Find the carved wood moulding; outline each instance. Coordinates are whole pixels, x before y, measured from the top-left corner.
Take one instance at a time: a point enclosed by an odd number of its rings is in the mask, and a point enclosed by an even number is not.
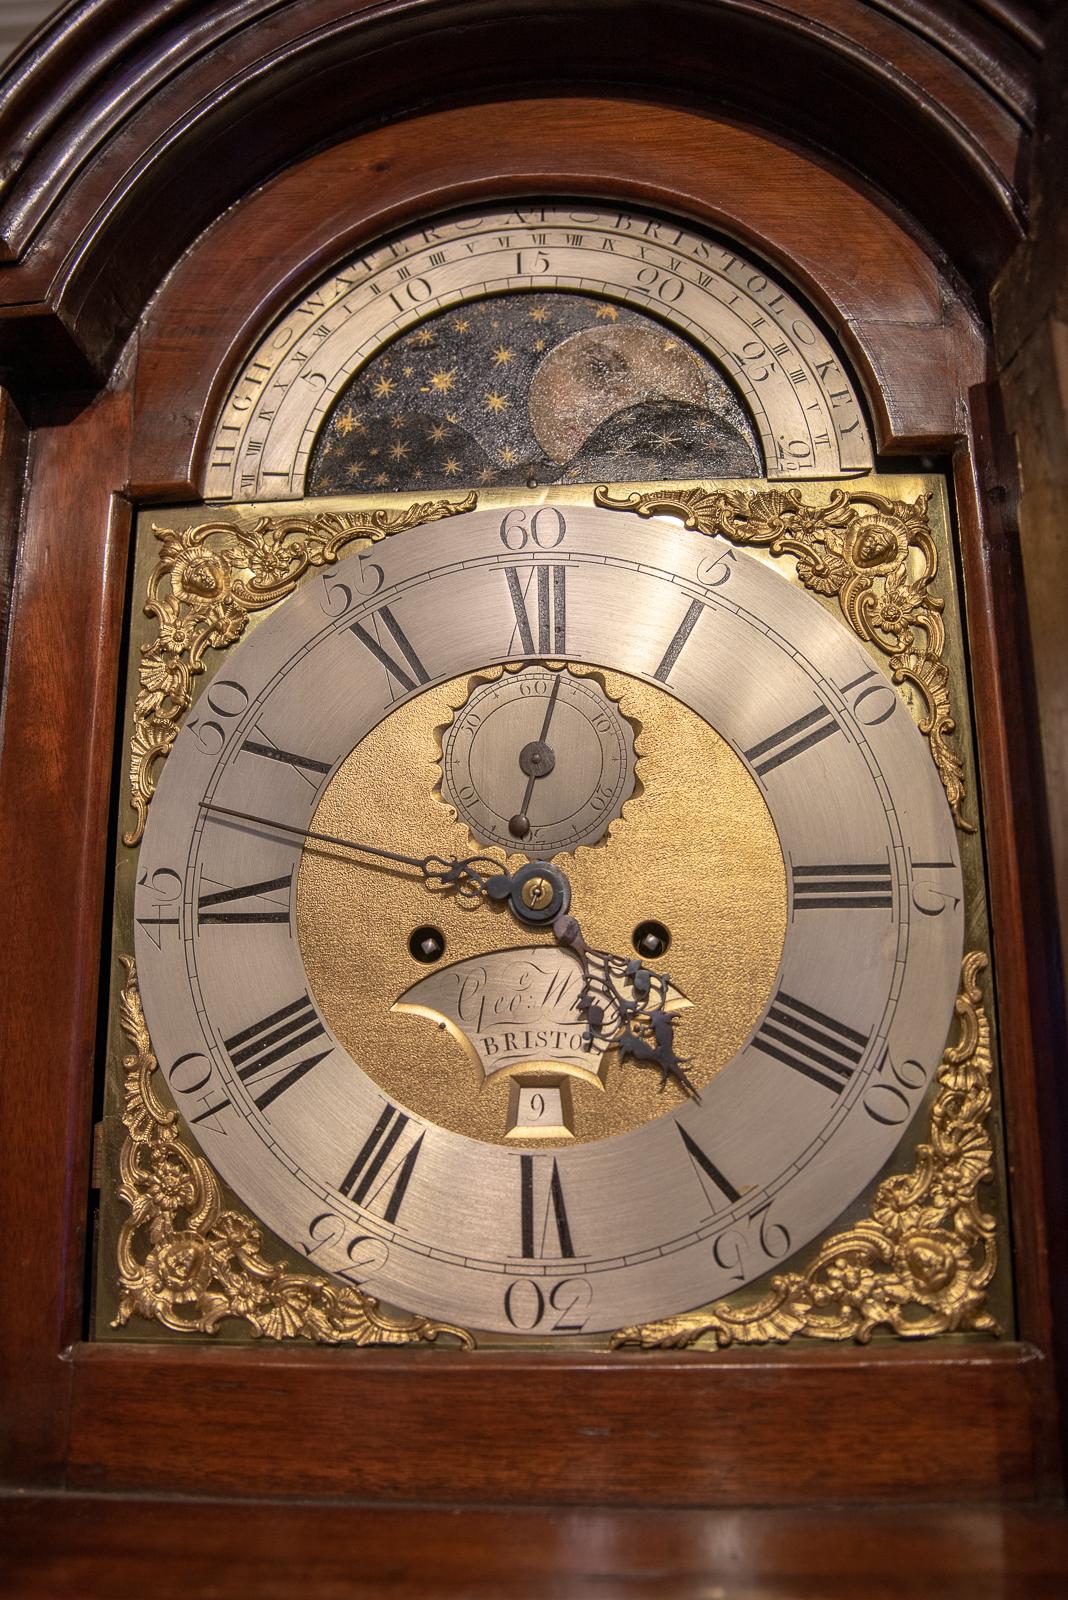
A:
[[[488,99],[588,83],[592,61],[601,84],[630,94],[636,60],[643,64],[642,99],[691,96],[698,105],[738,107],[804,145],[813,143],[866,172],[945,246],[981,299],[1019,236],[1020,199],[1013,182],[1029,119],[1038,37],[1022,14],[968,22],[956,8],[945,28],[921,25],[862,0],[791,7],[721,0],[698,6],[674,0],[652,9],[636,0],[555,0],[548,5],[519,0],[498,14],[473,0],[434,0],[354,6],[347,0],[248,0],[239,10],[190,0],[92,0],[66,13],[11,63],[0,137],[19,156],[0,187],[0,231],[9,264],[0,274],[0,303],[9,307],[0,342],[13,366],[47,360],[55,382],[104,375],[166,269],[203,229],[272,170],[352,131],[354,73],[361,79],[357,116],[366,123],[427,106],[426,59],[443,94]]]

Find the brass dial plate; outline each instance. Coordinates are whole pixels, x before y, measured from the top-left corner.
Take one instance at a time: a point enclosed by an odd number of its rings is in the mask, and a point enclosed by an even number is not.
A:
[[[345,1246],[357,1235],[378,1241],[368,1287],[390,1301],[477,1327],[557,1333],[606,1329],[702,1303],[756,1276],[825,1227],[887,1160],[938,1061],[955,998],[962,926],[956,839],[941,787],[913,722],[861,648],[811,600],[744,556],[711,582],[709,541],[670,527],[629,527],[610,514],[575,510],[555,560],[568,567],[568,657],[642,681],[682,702],[726,740],[761,791],[787,864],[790,895],[786,935],[770,1004],[748,1040],[693,1103],[664,1098],[664,1114],[619,1136],[536,1153],[478,1141],[417,1118],[381,1093],[370,1059],[358,1066],[315,1011],[293,919],[271,897],[291,886],[300,847],[265,827],[208,820],[204,798],[308,827],[326,784],[365,736],[404,701],[506,658],[515,621],[503,567],[543,559],[502,545],[499,513],[474,513],[375,550],[381,580],[369,597],[344,579],[360,558],[309,584],[235,650],[197,705],[165,768],[141,850],[138,956],[147,1019],[167,1082],[206,1152],[255,1212],[299,1250],[324,1210],[346,1223],[327,1269],[344,1270]],[[354,630],[387,629],[386,607],[420,663],[385,667]],[[146,935],[166,873],[182,882],[177,945]],[[933,881],[951,891],[937,916],[913,914],[913,896]],[[717,1004],[719,975],[711,971],[690,1006]],[[919,1068],[901,1089],[893,1067],[914,1060]],[[262,755],[268,744],[300,761]],[[610,873],[612,840],[599,852]]]
[[[511,1080],[570,1078],[571,1110],[564,1145],[625,1132],[663,1115],[670,1098],[658,1089],[658,1073],[620,1064],[615,1051],[601,1064],[578,1045],[576,963],[557,952],[551,932],[524,927],[505,908],[468,907],[446,896],[432,896],[412,873],[375,873],[373,898],[359,892],[364,872],[342,851],[310,846],[303,852],[297,898],[299,941],[311,991],[330,1030],[357,1060],[375,1061],[374,1078],[390,1099],[443,1127],[492,1142],[516,1142],[509,1104]],[[588,942],[633,956],[632,933],[641,922],[655,919],[671,931],[671,945],[662,963],[688,1004],[677,1023],[678,1049],[694,1063],[694,1081],[700,1089],[742,1048],[766,1007],[780,962],[787,923],[786,872],[776,831],[758,784],[726,741],[680,700],[641,679],[605,672],[606,691],[639,727],[645,781],[606,841],[561,857]],[[314,830],[404,852],[412,846],[446,857],[472,854],[472,839],[433,795],[435,726],[464,693],[467,681],[459,678],[410,699],[368,733],[329,781],[312,821]],[[447,949],[432,976],[408,952],[409,932],[427,922],[443,932]],[[702,1002],[708,973],[716,973],[716,1004]],[[506,964],[486,958],[503,950],[513,957]],[[385,1003],[368,1007],[368,993]]]

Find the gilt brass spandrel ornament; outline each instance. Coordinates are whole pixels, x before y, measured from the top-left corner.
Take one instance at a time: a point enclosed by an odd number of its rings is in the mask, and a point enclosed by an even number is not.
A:
[[[473,492],[460,499],[417,502],[401,508],[311,512],[259,517],[250,525],[219,519],[184,527],[151,526],[161,550],[147,583],[144,613],[158,623],[158,635],[141,646],[130,753],[130,803],[137,821],[123,836],[128,847],[136,845],[142,837],[161,762],[171,750],[192,700],[194,679],[205,671],[205,652],[230,646],[243,636],[252,615],[272,607],[292,593],[307,571],[334,563],[344,549],[359,540],[375,542],[411,528],[474,509],[478,498]]]
[[[894,684],[914,687],[926,708],[920,722],[958,829],[971,834],[976,826],[961,813],[965,797],[964,763],[953,742],[956,724],[951,705],[945,651],[944,599],[932,589],[938,570],[938,554],[928,518],[929,494],[920,493],[914,500],[894,499],[869,489],[833,490],[823,504],[810,504],[796,488],[718,490],[710,486],[666,487],[618,493],[603,484],[593,491],[596,505],[645,517],[678,515],[687,527],[736,545],[766,549],[773,557],[793,556],[799,583],[818,595],[836,598],[842,615],[859,639],[885,655]]]
[[[888,1176],[876,1189],[870,1216],[824,1240],[806,1269],[774,1277],[769,1291],[754,1303],[718,1302],[700,1311],[618,1331],[612,1345],[659,1349],[785,1342],[799,1335],[822,1340],[867,1343],[879,1327],[910,1339],[953,1333],[1000,1333],[986,1301],[997,1263],[996,1219],[984,1210],[978,1191],[994,1177],[994,1148],[987,1124],[992,1104],[992,1061],[989,1023],[979,982],[988,957],[973,951],[963,959],[960,991],[955,1008],[958,1037],[942,1054],[927,1140],[918,1147],[912,1171]]]
[[[220,1185],[208,1163],[183,1139],[178,1113],[166,1106],[156,1090],[158,1065],[145,1024],[133,958],[122,957],[127,976],[120,999],[121,1028],[131,1048],[124,1058],[126,1138],[120,1153],[119,1195],[131,1212],[120,1228],[118,1247],[120,1298],[113,1326],[124,1327],[135,1316],[179,1333],[215,1334],[226,1319],[239,1319],[254,1337],[310,1340],[327,1344],[400,1345],[432,1342],[444,1335],[470,1350],[476,1341],[464,1329],[413,1315],[390,1316],[371,1295],[316,1275],[291,1270],[265,1255],[262,1229],[241,1210],[224,1207]]]

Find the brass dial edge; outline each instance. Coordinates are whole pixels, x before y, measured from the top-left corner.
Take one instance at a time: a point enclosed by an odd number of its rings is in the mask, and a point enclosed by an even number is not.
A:
[[[179,1116],[159,1099],[154,1082],[158,1066],[145,1023],[133,957],[122,956],[127,978],[121,993],[121,1027],[133,1051],[124,1057],[126,1139],[121,1151],[119,1195],[131,1209],[120,1230],[117,1253],[122,1296],[113,1326],[125,1326],[134,1315],[180,1333],[215,1334],[224,1318],[242,1318],[256,1336],[278,1339],[303,1338],[329,1344],[398,1345],[432,1342],[444,1334],[466,1349],[474,1349],[475,1339],[464,1329],[415,1315],[392,1317],[383,1312],[375,1298],[321,1276],[292,1271],[263,1254],[263,1230],[241,1209],[223,1209],[220,1186],[210,1165],[181,1138]]]
[[[825,506],[807,504],[797,489],[722,492],[703,486],[615,495],[603,484],[594,490],[594,504],[609,510],[628,511],[641,517],[677,514],[688,528],[738,545],[764,547],[772,557],[793,556],[799,583],[816,594],[837,597],[842,616],[862,643],[875,646],[886,656],[894,684],[912,683],[922,697],[928,712],[920,723],[958,829],[972,834],[977,826],[961,814],[965,791],[963,761],[950,742],[956,726],[951,710],[948,669],[942,659],[945,641],[944,600],[931,591],[939,562],[927,515],[930,496],[921,493],[914,501],[896,500],[865,490],[849,492],[834,488]]]
[[[984,1306],[997,1261],[996,1222],[979,1206],[978,1189],[993,1178],[993,1145],[985,1122],[992,1104],[990,1027],[977,979],[988,961],[980,951],[965,955],[955,1011],[959,1038],[943,1053],[927,1142],[918,1147],[913,1171],[884,1179],[876,1190],[870,1215],[848,1230],[825,1239],[805,1272],[775,1276],[768,1294],[745,1306],[719,1301],[705,1310],[621,1330],[612,1336],[612,1347],[635,1345],[645,1349],[683,1348],[705,1340],[705,1348],[787,1341],[797,1335],[826,1340],[867,1343],[880,1325],[906,1339],[961,1332],[999,1333],[999,1326]]]
[[[344,547],[360,539],[372,543],[417,526],[475,510],[478,496],[472,491],[461,500],[420,502],[398,511],[379,509],[259,518],[249,527],[218,520],[179,530],[153,525],[153,532],[161,545],[160,557],[148,580],[144,613],[158,621],[158,638],[142,647],[130,750],[130,804],[137,820],[122,840],[131,848],[141,841],[160,763],[171,750],[193,697],[193,679],[205,671],[204,652],[233,645],[243,634],[251,614],[267,609],[290,595],[309,569],[335,563]]]
[[[655,1348],[786,1341],[795,1335],[866,1342],[880,1324],[913,1339],[948,1332],[1000,1332],[984,1303],[997,1261],[995,1222],[978,1207],[978,1185],[992,1180],[992,1144],[985,1124],[991,1101],[989,1023],[976,981],[988,958],[976,951],[966,957],[957,1013],[962,1037],[943,1056],[929,1134],[912,1173],[890,1176],[878,1188],[871,1218],[823,1242],[807,1271],[774,1279],[771,1293],[748,1308],[718,1302],[708,1310],[618,1331],[611,1344]],[[262,1230],[239,1210],[222,1212],[218,1183],[209,1165],[178,1137],[178,1117],[155,1097],[150,1079],[157,1066],[143,1019],[132,958],[122,957],[129,974],[121,993],[121,1025],[137,1054],[126,1058],[126,1128],[118,1193],[131,1209],[118,1244],[122,1296],[116,1326],[137,1314],[181,1332],[214,1332],[225,1316],[243,1317],[258,1335],[366,1344],[433,1341],[442,1331],[473,1347],[469,1332],[419,1317],[390,1319],[361,1291],[271,1264],[261,1253]],[[835,596],[855,635],[887,656],[894,681],[916,685],[928,710],[921,725],[959,830],[976,831],[960,813],[965,789],[961,759],[948,741],[954,729],[944,661],[943,600],[929,590],[938,566],[923,494],[911,502],[834,489],[826,507],[806,505],[797,489],[719,492],[699,486],[614,496],[602,485],[592,495],[597,506],[644,516],[675,514],[696,531],[796,558],[796,580],[820,595]],[[258,519],[250,529],[219,521],[177,531],[152,525],[163,551],[149,581],[144,612],[159,621],[158,638],[142,647],[130,753],[131,803],[137,819],[124,843],[140,842],[158,771],[175,740],[208,648],[224,648],[241,637],[250,615],[285,599],[312,568],[335,562],[344,547],[474,509],[476,494],[460,500],[425,502],[406,508]],[[172,1189],[192,1197],[182,1230],[177,1225]],[[143,1228],[153,1245],[139,1257],[137,1241]],[[228,1261],[225,1279],[213,1277],[213,1263]]]

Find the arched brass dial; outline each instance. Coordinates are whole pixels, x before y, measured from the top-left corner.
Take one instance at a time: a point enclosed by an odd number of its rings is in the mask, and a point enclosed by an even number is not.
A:
[[[604,328],[623,306],[713,359],[737,388],[759,440],[767,476],[784,479],[836,477],[870,469],[872,452],[862,407],[849,375],[813,318],[787,285],[736,241],[722,244],[678,224],[606,204],[560,201],[452,215],[375,245],[289,309],[267,332],[232,385],[210,443],[204,493],[208,499],[298,498],[307,492],[309,464],[324,424],[354,375],[398,338],[442,312],[465,324],[465,307],[493,296],[561,291],[603,298]],[[574,368],[566,340],[553,358],[554,335],[545,329],[538,383],[530,395],[535,429],[550,454],[572,448],[566,418],[593,424],[598,388],[611,400],[611,390],[583,360]],[[452,394],[462,382],[462,359],[432,362],[417,391],[447,402],[439,424],[444,431],[460,419]],[[471,403],[480,407],[520,403],[499,380],[514,352],[503,342]],[[615,337],[582,352],[610,371],[622,355],[631,365],[638,352],[621,350]],[[688,390],[670,371],[658,378],[651,393],[677,398]],[[366,473],[349,484],[381,488],[369,460]],[[383,397],[401,376],[390,368],[379,375]],[[621,455],[614,482],[638,477]],[[411,489],[425,483],[413,452]],[[447,481],[463,481],[459,464],[444,467]],[[486,484],[504,459],[486,461]],[[615,402],[639,397],[631,386]],[[346,416],[345,426],[360,427],[362,418]],[[423,438],[419,451],[438,448]]]

